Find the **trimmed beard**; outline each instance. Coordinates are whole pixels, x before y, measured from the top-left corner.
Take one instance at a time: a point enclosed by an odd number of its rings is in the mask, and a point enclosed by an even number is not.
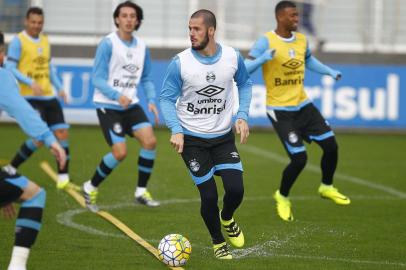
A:
[[[206,34],[204,40],[202,41],[200,45],[194,46],[192,44],[192,49],[197,50],[201,50],[205,49],[209,42],[208,34],[208,30],[207,29]]]

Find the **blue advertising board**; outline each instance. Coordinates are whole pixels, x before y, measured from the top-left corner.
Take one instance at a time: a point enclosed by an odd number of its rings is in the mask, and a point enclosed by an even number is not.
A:
[[[406,101],[406,92],[400,89],[405,88],[406,66],[390,66],[384,65],[380,66],[364,65],[332,65],[343,73],[342,80],[336,82],[328,76],[321,76],[310,71],[306,72],[305,88],[308,95],[333,127],[362,128],[406,129],[406,107],[401,105],[401,101]],[[93,90],[91,82],[91,60],[65,61],[59,58],[56,64],[58,75],[62,78],[65,90],[69,93],[69,104],[65,105],[68,122],[76,123],[97,123],[92,102]],[[257,71],[252,77],[254,84],[249,123],[253,126],[271,126],[266,116],[265,97],[265,87],[263,83],[261,71]],[[158,97],[166,68],[170,61],[152,61],[153,77]],[[139,89],[139,94],[142,106],[146,108],[143,90]],[[160,124],[164,123],[161,115]]]

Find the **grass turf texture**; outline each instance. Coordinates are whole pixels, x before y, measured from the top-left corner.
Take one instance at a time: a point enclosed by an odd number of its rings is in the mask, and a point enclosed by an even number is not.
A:
[[[97,202],[155,247],[163,236],[170,233],[181,233],[190,240],[193,250],[185,269],[394,269],[406,269],[406,239],[405,226],[406,190],[404,156],[406,141],[403,135],[337,134],[340,154],[335,185],[352,199],[352,205],[342,207],[318,197],[317,190],[320,180],[320,173],[310,169],[319,164],[321,151],[315,144],[307,145],[309,159],[307,168],[303,171],[291,192],[295,222],[289,223],[283,222],[277,215],[271,195],[278,188],[281,173],[286,163],[284,150],[274,132],[253,131],[246,146],[238,146],[244,164],[245,199],[235,217],[243,229],[246,239],[246,246],[241,250],[233,249],[235,260],[225,262],[214,259],[209,235],[199,214],[200,205],[197,191],[181,159],[169,145],[169,131],[159,128],[156,133],[158,140],[158,154],[149,187],[153,197],[164,202],[161,207],[152,209],[133,204],[133,193],[137,180],[137,162],[139,147],[136,141],[128,138],[128,156],[101,186]],[[90,212],[80,209],[79,205],[65,192],[57,191],[54,184],[37,164],[44,159],[54,166],[54,162],[48,151],[42,149],[19,169],[22,173],[47,189],[47,203],[44,214],[43,226],[29,260],[29,269],[168,269],[134,241],[126,237],[111,224]],[[109,150],[98,127],[73,126],[70,130],[71,166],[71,175],[73,182],[80,184],[91,177],[100,160]],[[11,159],[26,137],[15,125],[0,124],[0,159]],[[0,269],[6,268],[10,257],[14,236],[14,221],[0,220]],[[350,177],[362,178],[370,183],[385,186],[383,190],[354,183]],[[223,195],[221,180],[217,179],[220,199]],[[69,220],[81,228],[75,228],[66,225]],[[397,195],[386,188],[392,188],[402,193]]]

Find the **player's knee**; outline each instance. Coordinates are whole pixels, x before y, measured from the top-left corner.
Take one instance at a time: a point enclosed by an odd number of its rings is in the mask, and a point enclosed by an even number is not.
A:
[[[142,147],[146,149],[151,150],[156,148],[157,141],[155,136],[151,136],[143,139],[141,145],[142,143]]]
[[[58,140],[67,140],[69,136],[68,129],[57,129],[59,130],[55,130],[54,133]]]
[[[307,156],[306,152],[302,152],[295,154],[291,156],[291,164],[298,169],[303,169],[305,166],[307,162]]]
[[[120,149],[116,149],[112,151],[113,155],[116,160],[121,161],[125,159],[127,155],[127,150],[126,148],[122,148]]]

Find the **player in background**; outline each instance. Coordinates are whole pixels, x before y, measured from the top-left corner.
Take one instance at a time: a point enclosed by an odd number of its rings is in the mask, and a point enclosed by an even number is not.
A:
[[[4,171],[0,171],[0,206],[4,217],[9,218],[14,217],[16,213],[13,203],[18,201],[21,205],[18,214],[15,230],[15,241],[8,270],[25,270],[31,247],[34,243],[41,226],[42,215],[46,199],[46,192],[36,184],[25,177],[15,173],[11,175]],[[41,141],[47,145],[55,156],[58,162],[58,167],[64,167],[66,162],[66,156],[64,150],[59,144],[53,134],[33,109],[19,93],[19,88],[11,72],[2,67],[4,56],[4,36],[0,32],[0,109],[5,111],[16,120],[25,133],[37,141]]]
[[[252,84],[240,53],[233,48],[215,42],[216,19],[214,14],[207,10],[199,10],[192,15],[189,22],[189,35],[191,42],[191,48],[185,50],[174,57],[166,72],[160,96],[160,102],[166,124],[172,133],[170,142],[175,149],[182,157],[199,191],[201,199],[201,215],[211,235],[215,257],[219,259],[232,259],[232,255],[221,232],[222,224],[232,245],[241,248],[244,244],[244,235],[233,216],[243,199],[243,170],[232,129],[233,106],[235,102],[239,102],[239,107],[235,123],[236,132],[241,135],[240,143],[246,143],[249,133],[247,120],[252,91]],[[221,176],[225,192],[223,200],[223,209],[219,212],[217,187],[214,178],[215,174]],[[239,94],[239,101],[233,100],[233,81],[237,83]]]
[[[350,199],[339,192],[333,185],[333,178],[338,159],[338,148],[335,136],[328,123],[309,99],[304,90],[304,77],[306,68],[318,73],[328,75],[337,80],[341,78],[341,73],[328,67],[317,60],[311,53],[305,36],[296,31],[298,26],[298,12],[295,4],[290,1],[280,1],[275,8],[275,15],[277,22],[276,30],[268,32],[257,40],[249,52],[249,58],[245,61],[247,70],[251,73],[261,66],[267,91],[267,114],[290,158],[290,162],[283,172],[280,187],[274,194],[277,205],[277,212],[284,221],[292,221],[293,217],[289,193],[298,176],[305,166],[307,157],[303,140],[309,143],[315,142],[324,150],[321,161],[322,179],[318,191],[321,197],[330,199],[337,204],[344,205],[350,204]]]
[[[135,193],[135,202],[152,207],[159,206],[159,202],[153,199],[147,189],[147,184],[153,169],[156,152],[156,138],[153,131],[152,126],[140,105],[137,93],[140,83],[145,91],[148,101],[148,110],[154,113],[156,124],[158,120],[158,112],[155,102],[155,89],[151,77],[151,63],[149,51],[143,40],[134,35],[134,31],[139,29],[143,18],[142,8],[129,0],[118,5],[115,10],[113,16],[117,31],[111,33],[104,38],[98,46],[93,69],[93,81],[95,88],[93,100],[97,108],[97,113],[100,125],[107,142],[111,147],[111,151],[103,157],[92,178],[83,184],[83,192],[88,208],[94,212],[99,211],[96,202],[97,188],[102,182],[127,155],[127,149],[125,139],[126,134],[137,139],[141,145],[138,162],[138,183]]]
[[[25,24],[25,29],[14,38],[9,45],[6,65],[6,69],[10,70],[20,83],[20,94],[25,97],[35,110],[39,112],[42,118],[47,124],[65,150],[68,160],[64,168],[58,167],[58,178],[57,187],[61,189],[67,186],[69,179],[68,169],[69,163],[68,124],[65,123],[63,112],[59,100],[55,95],[51,85],[53,85],[57,91],[59,96],[66,102],[66,95],[58,78],[55,69],[50,63],[51,57],[50,45],[47,36],[42,33],[44,22],[44,18],[43,9],[36,7],[30,7],[26,13]],[[17,168],[31,156],[38,148],[42,144],[31,138],[24,142],[10,163],[2,169],[11,174],[16,173]]]

